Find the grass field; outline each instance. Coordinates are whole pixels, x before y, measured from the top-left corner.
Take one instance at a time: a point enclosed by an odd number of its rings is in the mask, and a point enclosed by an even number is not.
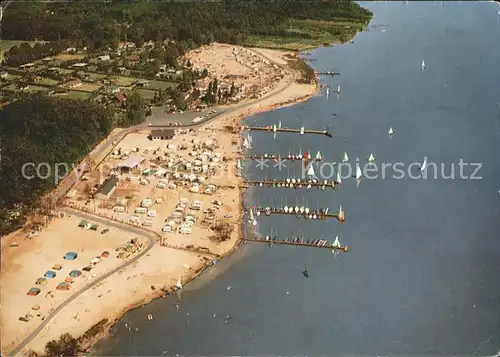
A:
[[[157,81],[151,81],[148,88],[150,88],[156,90],[165,90],[165,89],[170,87],[173,88],[178,84],[173,82]]]
[[[40,92],[46,92],[50,90],[47,88],[34,85],[29,85],[27,92],[33,93]]]
[[[42,84],[51,85],[57,85],[58,83],[58,81],[48,78],[43,78],[43,76],[40,80],[41,85]]]
[[[81,59],[85,57],[84,55],[68,54],[60,54],[54,57],[56,60],[63,61],[73,60],[77,59]]]
[[[70,91],[69,93],[56,94],[56,96],[60,96],[65,98],[70,99],[85,100],[90,97],[91,93],[78,92],[74,91]]]
[[[84,83],[76,89],[80,90],[78,91],[83,91],[91,93],[97,90],[103,85],[100,84]]]
[[[148,100],[153,100],[155,96],[156,91],[152,90],[142,89],[133,89],[135,90],[130,90],[124,91],[125,95],[127,96],[131,94],[133,92],[137,92],[143,99]]]
[[[116,80],[116,85],[118,86],[127,87],[132,85],[135,81],[139,81],[143,79],[139,78],[131,77],[126,77],[118,76]]]

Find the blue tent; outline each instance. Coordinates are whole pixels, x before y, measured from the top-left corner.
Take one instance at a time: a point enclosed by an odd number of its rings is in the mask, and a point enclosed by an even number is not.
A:
[[[65,260],[75,260],[77,258],[78,254],[74,252],[68,252],[64,257]]]
[[[51,279],[56,277],[56,273],[53,271],[50,270],[48,271],[44,274],[44,277]]]

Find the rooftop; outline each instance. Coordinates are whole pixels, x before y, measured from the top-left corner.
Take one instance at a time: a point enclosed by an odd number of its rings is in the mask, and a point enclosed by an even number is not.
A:
[[[128,168],[130,169],[135,167],[141,163],[145,159],[142,157],[136,156],[132,156],[123,161],[118,165],[118,167],[123,168]]]
[[[107,196],[112,190],[114,188],[115,188],[119,181],[118,177],[114,176],[116,177],[113,177],[106,179],[97,192],[97,194],[102,194]]]

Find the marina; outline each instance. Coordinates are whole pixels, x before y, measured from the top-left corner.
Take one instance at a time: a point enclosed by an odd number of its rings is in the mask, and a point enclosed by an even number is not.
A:
[[[307,189],[316,188],[324,190],[327,188],[331,188],[334,189],[341,185],[341,182],[334,180],[331,181],[325,180],[323,182],[319,182],[316,180],[307,180],[309,181],[298,179],[287,179],[285,180],[245,180],[243,186],[246,187],[252,186],[265,187],[290,188],[293,189]]]
[[[297,218],[312,219],[325,220],[328,218],[332,218],[336,219],[341,223],[345,221],[345,213],[341,206],[337,213],[329,213],[329,208],[313,209],[304,206],[298,207],[299,206],[291,207],[286,206],[282,208],[280,207],[247,207],[247,209],[255,210],[256,214],[259,216],[263,214],[267,216],[276,215],[285,215],[296,216]]]
[[[329,249],[333,252],[338,251],[344,252],[348,252],[350,248],[346,245],[341,245],[337,237],[334,243],[329,244],[327,240],[321,239],[309,239],[305,240],[305,238],[294,238],[282,240],[278,239],[278,237],[271,237],[267,236],[265,237],[246,238],[243,242],[254,242],[267,243],[271,246],[275,244],[290,245],[295,246],[317,248]]]
[[[304,152],[304,153],[283,155],[279,154],[254,154],[244,157],[244,159],[253,160],[264,160],[269,159],[273,160],[304,161],[309,161],[313,160],[318,162],[322,162],[323,158],[320,151],[317,152],[316,156],[312,156],[308,151]]]
[[[324,135],[330,138],[334,135],[327,130],[323,130],[305,129],[303,126],[299,129],[279,127],[275,125],[273,126],[258,127],[254,127],[246,126],[242,127],[242,130],[272,132],[272,133],[281,132],[296,133],[301,135],[308,134]]]

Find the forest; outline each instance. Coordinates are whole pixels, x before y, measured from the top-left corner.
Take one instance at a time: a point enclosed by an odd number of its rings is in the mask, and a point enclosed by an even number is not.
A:
[[[371,17],[371,13],[351,0],[329,1],[302,1],[296,0],[252,1],[242,1],[224,0],[220,1],[176,2],[123,1],[113,0],[109,2],[87,2],[79,1],[57,2],[11,3],[2,20],[2,38],[8,40],[45,40],[49,41],[70,40],[73,44],[95,49],[111,46],[116,47],[120,41],[132,41],[139,45],[145,41],[172,39],[182,43],[181,47],[187,49],[216,41],[237,44],[243,44],[248,36],[276,36],[306,38],[312,36],[306,31],[294,30],[289,26],[293,20],[307,20],[338,21],[367,24]]]
[[[7,106],[1,112],[0,128],[1,138],[0,184],[0,235],[7,233],[23,224],[24,215],[35,208],[41,195],[53,188],[55,183],[54,170],[55,163],[77,164],[100,141],[106,137],[114,125],[115,116],[102,106],[83,101],[63,99],[38,95],[27,95]],[[39,172],[44,179],[39,178],[27,179],[23,177],[22,168],[25,163],[48,163]],[[120,120],[139,121],[143,119],[132,109],[129,116]],[[35,174],[33,167],[29,167],[25,172],[27,177]],[[51,167],[53,172],[47,172],[47,167]]]

